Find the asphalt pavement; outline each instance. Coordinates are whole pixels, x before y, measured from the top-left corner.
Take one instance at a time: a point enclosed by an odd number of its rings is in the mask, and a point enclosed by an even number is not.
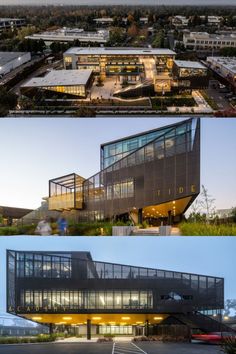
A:
[[[70,354],[112,354],[115,349],[118,354],[134,354],[138,353],[153,354],[221,354],[220,347],[215,345],[202,344],[178,343],[147,342],[135,342],[131,349],[125,344],[118,343],[114,348],[114,344],[112,343],[70,343],[60,344],[56,343],[34,344],[0,345],[0,353],[3,354]]]

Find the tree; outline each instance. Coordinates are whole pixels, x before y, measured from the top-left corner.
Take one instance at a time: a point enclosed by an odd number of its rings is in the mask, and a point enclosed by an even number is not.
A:
[[[236,207],[233,207],[231,211],[231,215],[233,222],[236,222]]]
[[[7,115],[9,110],[15,108],[17,103],[17,95],[11,92],[9,92],[4,88],[0,88],[0,114],[1,116],[5,116]]]
[[[129,36],[133,38],[137,36],[138,34],[138,28],[136,24],[135,23],[131,23],[133,24],[128,28],[127,32]]]
[[[200,203],[201,207],[205,213],[206,215],[206,219],[208,220],[214,216],[215,212],[215,208],[214,204],[215,200],[208,192],[208,191],[203,184],[202,186],[201,199]]]

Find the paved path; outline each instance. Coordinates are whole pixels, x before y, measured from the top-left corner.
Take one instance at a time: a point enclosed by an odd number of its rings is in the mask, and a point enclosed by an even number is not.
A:
[[[115,342],[113,345],[113,347],[112,354],[147,354],[144,350],[140,349],[137,345],[131,342]]]

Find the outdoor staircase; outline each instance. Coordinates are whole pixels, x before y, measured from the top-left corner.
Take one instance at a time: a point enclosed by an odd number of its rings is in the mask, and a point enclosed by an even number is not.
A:
[[[185,315],[181,314],[180,314],[173,316],[176,318],[181,322],[185,324],[191,328],[192,329],[199,329],[203,331],[204,332],[230,332],[234,331],[232,328],[210,317],[199,312],[195,312],[197,313],[190,313]]]

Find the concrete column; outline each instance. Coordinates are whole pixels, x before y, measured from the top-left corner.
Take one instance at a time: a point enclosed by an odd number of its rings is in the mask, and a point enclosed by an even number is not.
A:
[[[145,327],[145,336],[147,336],[148,338],[149,334],[149,322],[150,321],[146,320]]]
[[[168,214],[168,225],[171,225],[172,221],[171,209],[170,211],[169,209]]]
[[[51,322],[49,325],[49,333],[50,335],[53,334],[53,325]]]
[[[138,224],[142,224],[143,220],[143,212],[142,214],[143,209],[141,208],[139,209],[138,210]]]
[[[90,340],[91,340],[91,321],[89,318],[87,321],[87,339]]]

